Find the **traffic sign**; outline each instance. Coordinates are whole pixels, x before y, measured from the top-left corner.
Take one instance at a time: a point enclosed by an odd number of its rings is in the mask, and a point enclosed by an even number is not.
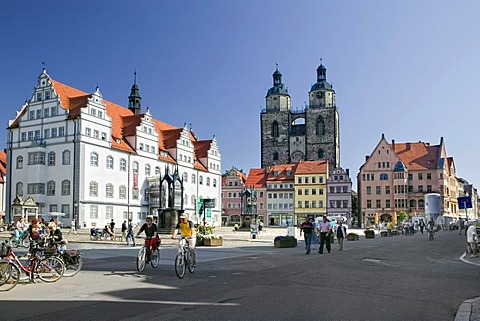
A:
[[[205,210],[206,214],[206,218],[211,218],[211,208],[206,208]]]
[[[462,197],[457,197],[458,204],[458,208],[461,209],[465,209],[472,208],[472,204],[471,197],[469,196],[466,196]]]

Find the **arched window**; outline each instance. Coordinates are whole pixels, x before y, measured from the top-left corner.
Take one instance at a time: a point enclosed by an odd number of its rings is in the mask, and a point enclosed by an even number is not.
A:
[[[65,150],[64,152],[63,150],[62,157],[62,164],[65,165],[69,165],[70,163],[70,156],[71,154],[69,150]]]
[[[321,149],[319,149],[318,152],[318,157],[319,159],[323,159],[324,157],[324,151]]]
[[[113,198],[114,190],[113,184],[109,183],[107,183],[106,186],[106,194],[105,194],[107,198]]]
[[[195,195],[192,195],[191,198],[191,203],[192,205],[196,205],[196,199]]]
[[[18,156],[17,159],[17,169],[23,169],[23,156]]]
[[[196,182],[196,178],[195,174],[192,174],[191,177],[191,181],[194,185]]]
[[[56,153],[52,151],[48,153],[48,166],[55,166],[56,162]]]
[[[155,175],[159,175],[160,173],[160,168],[161,167],[157,166],[155,168]]]
[[[114,165],[114,160],[112,156],[107,156],[106,163],[107,169],[113,169]]]
[[[273,155],[273,160],[275,161],[279,159],[279,155],[278,152],[274,152]]]
[[[126,171],[126,160],[123,158],[121,158],[120,161],[120,171]]]
[[[151,166],[148,164],[146,164],[145,167],[145,174],[146,176],[150,176],[151,172]]]
[[[185,172],[183,175],[183,182],[186,183],[188,182],[188,174]]]
[[[70,195],[70,181],[68,180],[63,180],[62,183],[62,192],[61,190],[62,195]]]
[[[386,173],[381,173],[380,176],[380,180],[388,180],[388,174]]]
[[[272,124],[272,130],[271,132],[272,138],[277,138],[279,137],[279,133],[278,122],[276,121],[275,120]]]
[[[92,166],[98,166],[98,154],[94,152],[92,152],[90,158],[91,167]]]
[[[325,123],[322,116],[320,116],[317,118],[316,125],[316,135],[319,136],[323,136],[325,133]]]
[[[216,179],[213,179],[213,187],[216,187],[217,186],[217,182]]]
[[[210,179],[208,176],[206,179],[206,186],[210,186]]]
[[[55,195],[55,181],[51,181],[53,180],[47,182],[47,195],[51,196]]]
[[[202,185],[203,185],[203,177],[201,174],[199,177],[199,184]]]
[[[139,166],[138,162],[134,161],[132,165],[133,173],[138,173],[139,167]]]
[[[22,182],[18,182],[16,185],[16,195],[19,196],[23,196],[23,184]]]
[[[416,200],[412,199],[409,203],[410,203],[410,208],[416,208]]]
[[[98,183],[96,182],[90,182],[90,186],[89,193],[90,196],[94,196],[97,197],[98,195]]]

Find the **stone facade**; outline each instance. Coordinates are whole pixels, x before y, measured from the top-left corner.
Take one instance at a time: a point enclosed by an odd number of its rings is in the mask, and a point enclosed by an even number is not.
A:
[[[332,87],[326,80],[326,68],[321,64],[317,70],[317,81],[311,88],[309,95],[309,106],[299,110],[290,110],[290,97],[286,88],[281,79],[281,74],[277,69],[273,75],[273,87],[269,89],[266,98],[266,107],[261,114],[261,160],[262,168],[279,164],[295,163],[301,161],[326,159],[329,163],[330,168],[338,167],[340,158],[339,121],[338,111],[335,104],[335,93]]]

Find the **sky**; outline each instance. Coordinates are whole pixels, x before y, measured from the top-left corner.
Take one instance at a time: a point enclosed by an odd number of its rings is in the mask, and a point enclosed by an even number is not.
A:
[[[360,167],[385,133],[386,141],[407,142],[423,141],[435,145],[444,137],[448,156],[454,157],[457,175],[476,185],[480,184],[479,155],[474,143],[479,135],[480,33],[480,1],[407,0],[397,1],[378,0],[302,1],[269,0],[215,1],[159,1],[91,0],[73,1],[1,0],[0,5],[0,118],[4,129],[0,131],[0,147],[6,148],[6,127],[24,102],[31,97],[36,80],[44,65],[51,78],[91,94],[98,85],[105,99],[126,107],[135,69],[144,112],[148,106],[154,118],[178,127],[189,124],[200,139],[211,139],[215,134],[222,157],[222,173],[233,166],[247,173],[250,168],[260,168],[260,110],[265,107],[265,95],[273,83],[272,76],[277,62],[291,97],[292,109],[303,107],[308,100],[308,93],[316,78],[316,71],[321,59],[327,70],[327,81],[333,83],[340,120],[341,167],[349,169],[354,182]]]

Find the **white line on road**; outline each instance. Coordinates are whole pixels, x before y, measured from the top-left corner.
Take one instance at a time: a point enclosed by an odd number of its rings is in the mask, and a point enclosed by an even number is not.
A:
[[[462,256],[459,258],[462,262],[478,266],[480,266],[480,264],[478,263],[472,262],[466,259],[465,258],[467,254],[465,251]]]

